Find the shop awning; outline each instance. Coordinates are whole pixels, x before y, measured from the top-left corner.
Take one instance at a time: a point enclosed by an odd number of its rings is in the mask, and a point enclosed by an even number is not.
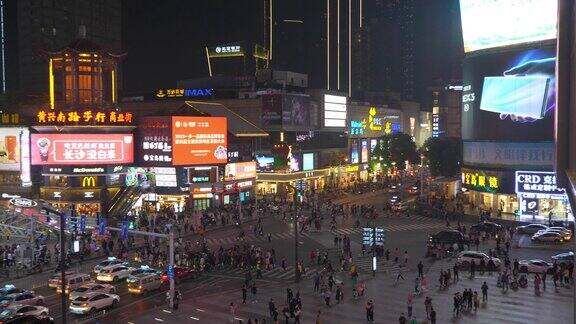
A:
[[[186,101],[186,106],[182,107],[180,111],[183,109],[191,109],[203,115],[207,115],[217,117],[226,117],[228,120],[228,131],[236,137],[264,137],[269,136],[269,134],[244,118],[229,109],[220,103],[215,103],[191,101]]]

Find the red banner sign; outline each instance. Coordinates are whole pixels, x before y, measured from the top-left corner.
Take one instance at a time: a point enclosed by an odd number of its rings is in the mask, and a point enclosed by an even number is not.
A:
[[[31,153],[33,165],[77,165],[114,164],[133,163],[133,134],[31,134]]]

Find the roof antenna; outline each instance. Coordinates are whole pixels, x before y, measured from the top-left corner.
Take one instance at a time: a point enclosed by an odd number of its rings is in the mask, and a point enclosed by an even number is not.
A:
[[[86,26],[84,25],[80,25],[79,28],[79,37],[84,39],[85,37],[86,39]]]

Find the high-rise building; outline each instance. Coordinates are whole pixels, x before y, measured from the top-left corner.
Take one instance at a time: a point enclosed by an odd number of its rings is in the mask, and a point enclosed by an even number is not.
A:
[[[45,95],[48,91],[48,67],[45,61],[40,55],[42,50],[54,50],[63,48],[78,37],[79,26],[85,26],[87,37],[106,48],[116,52],[121,50],[121,0],[101,0],[97,1],[83,0],[40,1],[26,0],[2,0],[0,4],[3,10],[1,17],[4,28],[2,28],[2,65],[5,88],[28,95],[37,96]]]

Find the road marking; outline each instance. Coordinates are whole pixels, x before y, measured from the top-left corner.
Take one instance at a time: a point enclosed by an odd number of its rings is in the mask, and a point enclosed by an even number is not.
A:
[[[166,313],[171,314],[172,312],[168,310],[164,309],[162,311]]]
[[[197,321],[200,319],[192,316],[191,317],[190,315],[190,319],[197,320]]]
[[[156,321],[162,322],[165,321],[159,318],[155,318]]]
[[[196,309],[196,310],[201,312],[205,312],[205,310],[197,308]]]
[[[234,317],[234,319],[239,321],[243,321],[243,319],[238,317]]]

